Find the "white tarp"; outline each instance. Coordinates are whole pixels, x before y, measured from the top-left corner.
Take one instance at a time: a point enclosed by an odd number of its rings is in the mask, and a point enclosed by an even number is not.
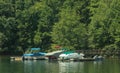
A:
[[[79,54],[77,53],[71,53],[69,54],[61,54],[60,53],[59,58],[64,59],[70,59],[79,58]]]
[[[45,56],[54,56],[52,55],[57,56],[63,52],[62,50],[57,50],[59,51],[55,51],[48,53],[47,52]]]
[[[84,59],[84,54],[83,53],[77,54],[79,53],[74,53],[66,54],[62,53],[64,54],[60,54],[59,57],[61,59],[76,59],[76,58],[80,59]]]

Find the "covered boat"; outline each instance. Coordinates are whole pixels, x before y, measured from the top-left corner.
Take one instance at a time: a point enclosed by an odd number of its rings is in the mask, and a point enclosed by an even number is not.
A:
[[[50,52],[45,54],[46,58],[47,56],[49,60],[54,60],[58,58],[61,53],[63,53],[63,50],[58,50],[56,51]]]
[[[75,51],[67,51],[59,55],[59,59],[63,60],[74,59],[79,58],[79,54],[74,52]]]
[[[22,58],[24,59],[22,60],[40,60],[45,59],[45,54],[47,54],[43,52],[39,52],[40,48],[31,48],[31,52],[29,53],[27,53],[23,54]]]

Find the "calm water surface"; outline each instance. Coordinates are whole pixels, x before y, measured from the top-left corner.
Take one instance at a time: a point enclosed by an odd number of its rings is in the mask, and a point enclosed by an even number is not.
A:
[[[43,61],[37,60],[39,61],[10,61],[8,57],[0,57],[0,73],[120,73],[120,60],[105,60],[101,62],[101,61],[96,62],[92,61],[86,62],[56,62],[58,61],[54,62]]]

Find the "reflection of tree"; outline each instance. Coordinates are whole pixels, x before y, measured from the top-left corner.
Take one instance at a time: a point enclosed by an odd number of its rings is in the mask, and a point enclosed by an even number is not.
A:
[[[58,68],[58,63],[57,62],[53,62],[43,61],[45,60],[41,61],[36,60],[30,61],[26,60],[28,61],[24,61],[24,73],[59,73],[58,70],[59,66]]]
[[[81,72],[79,73],[83,72],[84,62],[59,62],[59,73],[70,73],[68,72],[72,73],[70,72],[77,73]]]
[[[34,73],[34,69],[33,64],[35,62],[29,61],[24,61],[24,73]]]
[[[115,60],[108,60],[110,61],[107,60],[105,61],[97,61],[93,62],[92,69],[91,67],[89,68],[91,73],[119,73],[120,72],[120,68],[119,70],[120,66],[118,63],[119,62],[120,63],[119,61]]]
[[[59,69],[57,60],[56,62],[54,61],[48,61],[47,63],[47,60],[45,64],[46,66],[45,67],[46,71],[44,73],[59,73],[58,71]],[[40,72],[42,73],[44,72]]]
[[[46,73],[45,70],[46,72],[45,68],[46,70],[46,62],[44,61],[39,61],[35,60],[31,61],[32,60],[28,60],[24,61],[24,73]]]

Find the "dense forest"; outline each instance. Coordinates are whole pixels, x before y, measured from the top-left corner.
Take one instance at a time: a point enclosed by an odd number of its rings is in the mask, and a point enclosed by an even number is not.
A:
[[[57,46],[59,46],[63,48],[67,48],[69,50],[77,50],[86,49],[84,50],[91,49],[103,49],[107,50],[112,49],[120,49],[120,0],[0,0],[0,53],[6,54],[19,53],[23,53],[27,50],[32,47],[37,47],[41,48],[41,51],[45,51],[45,52],[49,51],[56,50]]]

